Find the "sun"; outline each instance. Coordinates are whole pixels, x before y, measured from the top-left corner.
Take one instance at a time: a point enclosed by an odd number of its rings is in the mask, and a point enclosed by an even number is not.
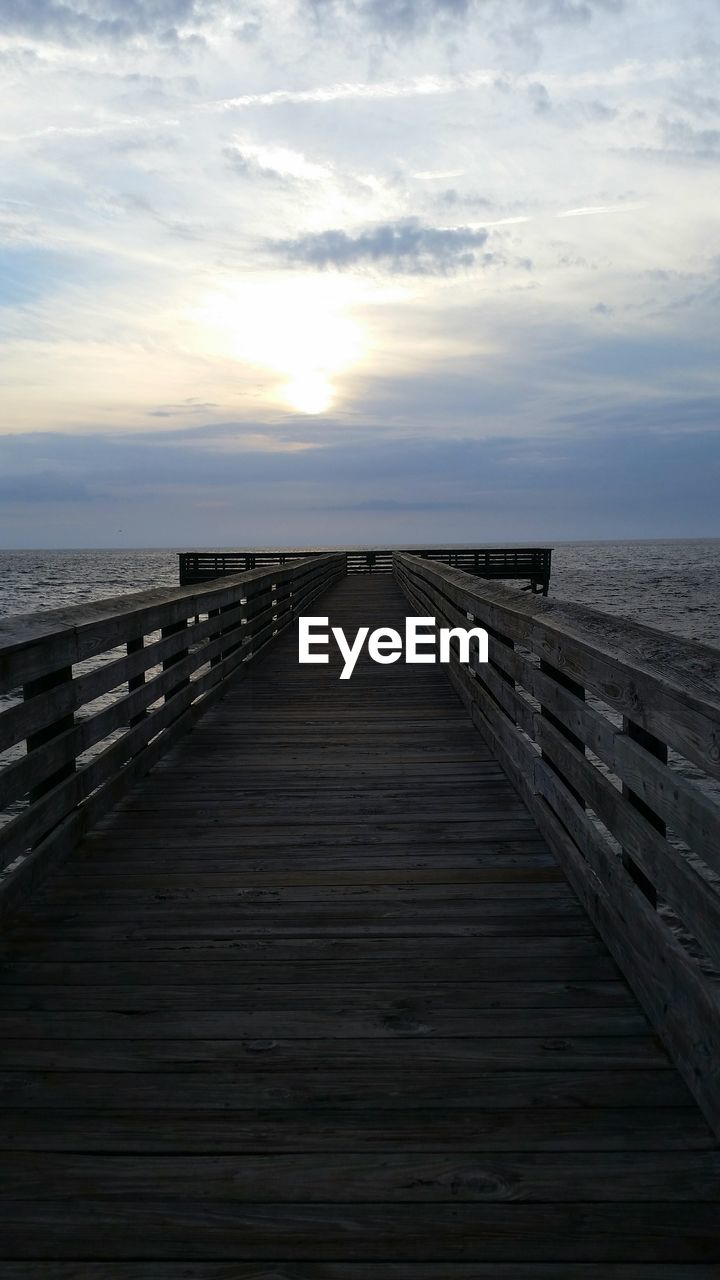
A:
[[[227,282],[206,296],[197,313],[205,334],[215,354],[271,370],[279,376],[272,386],[271,395],[298,413],[321,416],[332,408],[337,398],[336,379],[359,360],[363,346],[362,335],[358,324],[351,314],[352,299],[344,282],[329,277],[305,276],[293,279],[283,278]]]
[[[323,373],[308,371],[285,385],[283,389],[284,398],[288,405],[300,413],[308,415],[318,415],[326,413],[332,406],[335,396],[335,389]]]

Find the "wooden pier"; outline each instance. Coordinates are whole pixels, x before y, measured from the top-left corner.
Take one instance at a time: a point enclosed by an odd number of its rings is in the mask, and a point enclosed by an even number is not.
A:
[[[227,551],[196,551],[179,553],[179,578],[181,585],[189,585],[261,567],[281,566],[298,559],[331,553],[343,555],[345,575],[393,573],[396,554],[411,554],[436,563],[458,568],[487,580],[523,581],[527,584],[523,589],[548,595],[551,570],[552,548],[533,547],[529,548],[430,548],[399,551],[387,548],[352,547],[348,548],[316,548],[254,549]]]
[[[4,1280],[712,1280],[720,1276],[720,930],[720,808],[709,786],[720,778],[720,653],[573,606],[546,601],[411,554],[396,554],[393,574],[349,575],[340,553],[320,555],[176,590],[151,591],[1,624],[0,691],[17,695],[0,715],[0,803],[9,809],[0,837],[4,876],[0,989],[0,1274]],[[376,666],[364,653],[351,680],[340,682],[337,655],[325,666],[298,666],[295,618],[307,610],[343,627],[401,625],[411,611],[453,626],[473,620],[490,631],[490,664]]]

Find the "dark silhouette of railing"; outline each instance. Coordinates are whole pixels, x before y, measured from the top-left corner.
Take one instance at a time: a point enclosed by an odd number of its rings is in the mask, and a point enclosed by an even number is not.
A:
[[[394,550],[385,548],[352,547],[348,548],[254,549],[219,551],[195,551],[179,553],[179,572],[181,585],[204,581],[219,576],[277,564],[283,565],[297,558],[339,551],[346,557],[347,574],[392,573]],[[547,595],[550,580],[552,548],[491,547],[463,549],[414,549],[407,552],[435,562],[447,564],[488,580],[520,580],[527,583],[526,589]]]

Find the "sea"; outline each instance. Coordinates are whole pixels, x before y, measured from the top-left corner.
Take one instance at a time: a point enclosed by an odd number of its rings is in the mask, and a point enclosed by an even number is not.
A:
[[[567,542],[555,544],[549,598],[573,601],[720,648],[720,539]],[[178,554],[172,549],[109,550],[26,550],[0,551],[0,618],[68,606],[154,587],[178,585]]]

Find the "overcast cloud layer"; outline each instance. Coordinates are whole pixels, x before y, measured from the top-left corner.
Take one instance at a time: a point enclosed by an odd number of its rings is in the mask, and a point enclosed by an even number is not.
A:
[[[719,12],[716,0],[304,0],[240,4],[209,0],[0,0],[0,60],[6,103],[0,130],[0,363],[4,408],[0,430],[0,545],[198,545],[309,541],[464,541],[720,534],[718,351],[720,163]]]

